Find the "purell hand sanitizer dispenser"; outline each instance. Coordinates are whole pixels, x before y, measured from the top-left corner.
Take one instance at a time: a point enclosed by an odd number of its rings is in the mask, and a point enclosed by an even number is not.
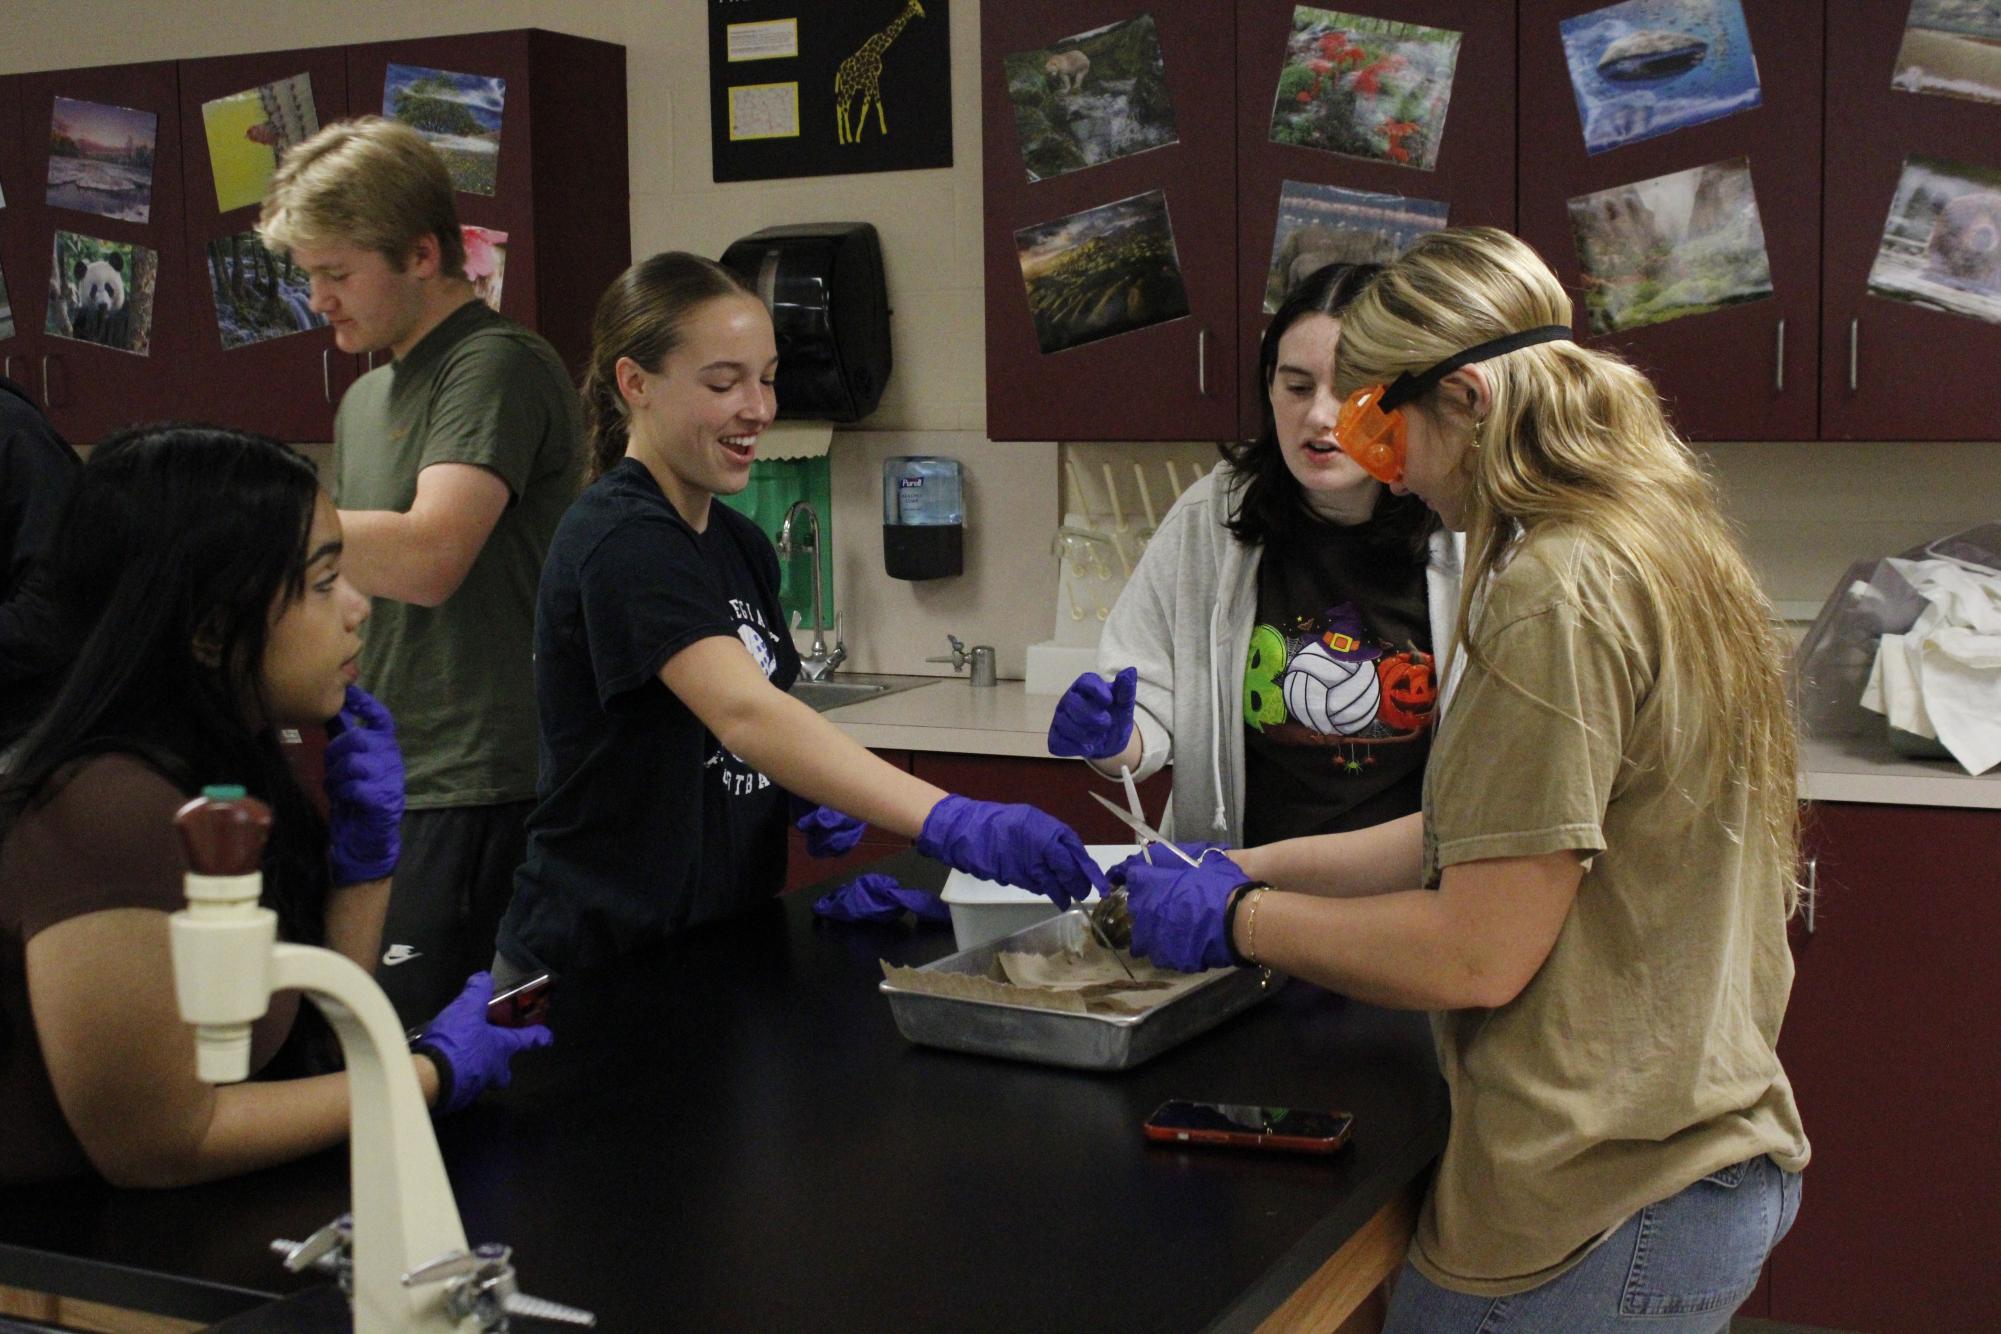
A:
[[[884,552],[886,573],[900,579],[919,580],[958,575],[963,571],[964,511],[961,466],[957,460],[930,456],[897,456],[884,460]]]

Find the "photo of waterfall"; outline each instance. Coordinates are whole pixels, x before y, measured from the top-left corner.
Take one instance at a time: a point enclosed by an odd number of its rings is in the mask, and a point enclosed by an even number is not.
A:
[[[1027,176],[1031,182],[1178,142],[1158,33],[1150,13],[1133,18],[1060,39],[1044,49],[1008,54],[1003,63]]]
[[[211,240],[208,249],[208,268],[223,348],[232,349],[325,326],[326,320],[309,309],[310,292],[306,272],[292,264],[288,256],[277,256],[265,248],[253,230]]]
[[[1608,333],[1705,313],[1773,296],[1771,271],[1748,159],[1740,157],[1571,198],[1568,202],[1591,333]]]

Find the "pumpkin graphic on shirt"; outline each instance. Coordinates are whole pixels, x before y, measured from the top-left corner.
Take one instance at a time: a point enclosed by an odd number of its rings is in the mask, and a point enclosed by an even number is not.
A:
[[[1432,655],[1413,649],[1387,656],[1378,661],[1376,668],[1381,687],[1380,718],[1390,726],[1412,732],[1420,731],[1429,725],[1436,702],[1436,689]]]

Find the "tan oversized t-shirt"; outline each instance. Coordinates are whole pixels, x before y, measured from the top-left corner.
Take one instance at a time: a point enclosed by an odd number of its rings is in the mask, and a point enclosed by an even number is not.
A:
[[[1425,785],[1425,882],[1434,887],[1446,865],[1572,849],[1593,855],[1550,955],[1522,993],[1504,1007],[1442,1012],[1433,1027],[1452,1106],[1452,1130],[1410,1253],[1425,1276],[1455,1291],[1496,1296],[1524,1290],[1557,1275],[1634,1212],[1721,1168],[1763,1153],[1793,1171],[1805,1165],[1809,1147],[1775,1047],[1794,972],[1785,932],[1785,868],[1758,838],[1744,838],[1748,792],[1742,776],[1727,781],[1720,801],[1703,796],[1699,777],[1665,771],[1663,736],[1697,716],[1685,675],[1662,671],[1657,635],[1637,584],[1594,538],[1558,531],[1528,535],[1491,583],[1474,623],[1490,667],[1467,661],[1434,747]],[[1743,649],[1706,638],[1698,625],[1687,641],[1719,654]]]
[[[341,509],[407,511],[414,500],[419,472],[436,463],[461,463],[487,468],[506,482],[511,500],[458,588],[437,608],[378,598],[362,631],[361,684],[394,714],[406,767],[406,798],[410,809],[461,808],[533,799],[537,774],[538,740],[532,661],[533,613],[539,574],[557,523],[579,490],[582,478],[582,407],[559,358],[546,340],[471,299],[424,336],[402,359],[364,375],[343,397],[335,422],[334,500]]]

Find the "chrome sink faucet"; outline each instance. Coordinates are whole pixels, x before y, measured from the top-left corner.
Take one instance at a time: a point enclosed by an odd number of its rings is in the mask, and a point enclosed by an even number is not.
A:
[[[776,548],[782,558],[790,559],[797,551],[810,555],[812,596],[811,601],[813,637],[809,653],[801,659],[801,675],[807,681],[826,680],[846,658],[844,641],[837,623],[835,644],[830,650],[824,638],[823,596],[820,557],[820,527],[817,514],[808,501],[802,499],[791,503],[784,515]],[[802,514],[810,525],[803,542],[796,543],[792,533],[794,520]]]

